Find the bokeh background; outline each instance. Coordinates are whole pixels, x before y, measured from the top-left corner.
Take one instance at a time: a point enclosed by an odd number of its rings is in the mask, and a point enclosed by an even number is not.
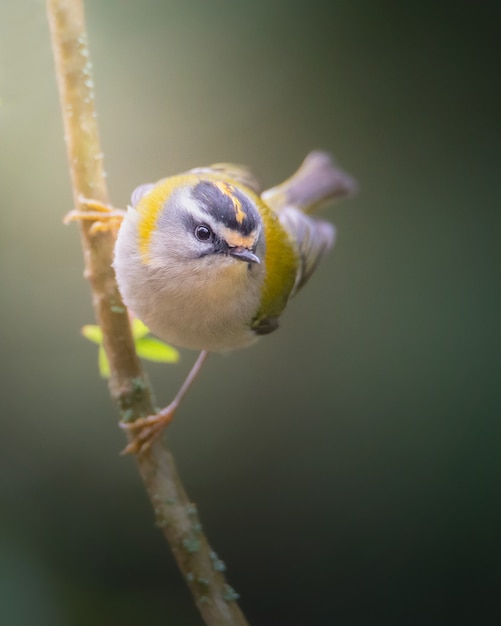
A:
[[[311,148],[328,148],[360,182],[360,194],[329,211],[340,233],[335,249],[285,315],[281,330],[245,352],[213,357],[167,434],[188,490],[252,625],[266,626],[500,624],[500,335],[500,177],[499,2],[420,2],[322,1],[90,0],[86,3],[100,126],[111,195],[116,206],[125,206],[134,186],[195,166],[223,160],[248,163],[269,186],[290,174]],[[63,227],[60,221],[72,202],[44,3],[40,0],[3,0],[0,6],[0,355],[1,424],[0,451],[0,618],[1,624],[49,626],[164,624],[191,626],[202,624],[154,520],[132,459],[117,456],[124,443],[105,385],[96,372],[96,348],[79,335],[80,326],[93,320],[76,226]],[[160,404],[169,401],[195,356],[186,351],[179,366],[147,366]]]

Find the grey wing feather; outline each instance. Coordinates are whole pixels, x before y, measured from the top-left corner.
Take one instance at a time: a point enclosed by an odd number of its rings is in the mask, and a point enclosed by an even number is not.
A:
[[[130,202],[131,206],[135,208],[143,197],[150,191],[155,187],[155,183],[147,183],[139,186],[134,189],[132,193]]]
[[[354,179],[338,167],[330,154],[322,151],[313,151],[307,155],[299,169],[288,179],[282,183],[266,191],[262,195],[263,200],[273,209],[278,212],[287,206],[294,206],[306,213],[311,213],[324,205],[352,194],[356,191],[357,187]]]
[[[311,218],[294,207],[288,207],[279,212],[278,216],[282,225],[296,245],[300,262],[297,273],[295,286],[292,293],[296,293],[308,280],[318,265],[320,261],[333,245],[335,240],[335,227],[329,222]]]

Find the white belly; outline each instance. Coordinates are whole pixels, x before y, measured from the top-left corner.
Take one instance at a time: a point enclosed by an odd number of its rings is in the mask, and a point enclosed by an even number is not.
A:
[[[246,347],[258,339],[249,326],[258,310],[264,273],[261,266],[253,265],[250,270],[243,262],[231,259],[222,267],[197,267],[197,272],[190,267],[178,268],[176,272],[171,268],[153,268],[142,263],[138,255],[127,254],[119,264],[115,263],[118,283],[125,303],[151,330],[163,340],[176,346],[196,350],[225,351]]]

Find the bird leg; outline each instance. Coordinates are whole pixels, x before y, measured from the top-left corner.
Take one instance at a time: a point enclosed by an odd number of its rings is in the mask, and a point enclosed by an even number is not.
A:
[[[155,414],[144,418],[140,418],[132,422],[125,422],[121,421],[119,425],[123,429],[129,431],[139,431],[122,452],[122,454],[141,453],[149,449],[155,439],[162,433],[165,428],[172,420],[176,410],[198,375],[209,353],[204,350],[200,354],[174,399],[169,405]]]
[[[67,224],[74,221],[92,221],[91,232],[93,234],[106,231],[116,231],[124,218],[126,213],[124,210],[115,208],[110,205],[94,200],[81,197],[80,202],[81,206],[87,207],[87,210],[78,209],[74,209],[68,212],[63,219],[63,223]]]

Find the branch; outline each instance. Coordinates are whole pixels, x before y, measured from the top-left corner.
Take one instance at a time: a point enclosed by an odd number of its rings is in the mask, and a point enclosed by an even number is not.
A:
[[[162,529],[205,622],[208,626],[246,626],[247,622],[235,601],[238,596],[227,583],[223,574],[224,565],[212,550],[202,529],[196,507],[189,499],[178,475],[172,455],[162,441],[155,441],[148,451],[136,457],[138,468],[154,508],[157,524]],[[109,205],[95,110],[92,71],[84,19],[83,0],[47,0],[47,9],[63,117],[65,135],[75,207],[83,211],[87,209],[81,198],[90,198]],[[95,314],[103,333],[104,346],[111,367],[110,393],[119,410],[122,420],[131,421],[154,413],[151,390],[135,351],[126,308],[121,299],[111,265],[115,237],[110,231],[91,234],[91,223],[83,220],[81,224],[82,245],[85,263],[85,276],[90,283]]]

